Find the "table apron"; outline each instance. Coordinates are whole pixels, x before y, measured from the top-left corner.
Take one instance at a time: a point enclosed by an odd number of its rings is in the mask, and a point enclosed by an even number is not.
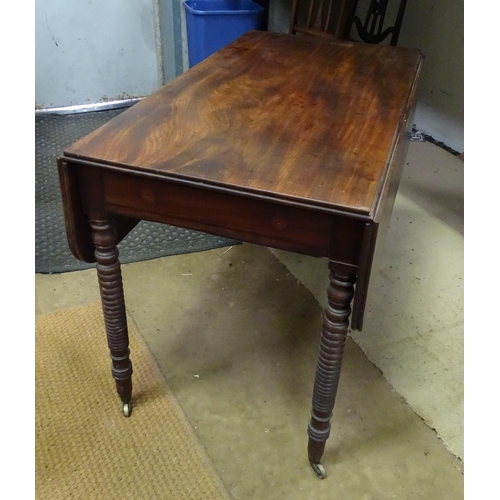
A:
[[[241,195],[188,186],[170,182],[133,175],[86,166],[80,166],[79,175],[83,209],[89,216],[100,211],[192,229],[257,244],[319,257],[327,257],[331,260],[357,267],[359,260],[364,227],[364,221],[351,217],[317,211],[309,207],[301,208],[284,205],[277,202],[252,199]]]

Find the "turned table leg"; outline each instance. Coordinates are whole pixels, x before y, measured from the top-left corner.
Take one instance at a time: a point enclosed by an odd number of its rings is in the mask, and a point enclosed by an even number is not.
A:
[[[125,417],[130,416],[132,409],[131,405],[132,385],[132,364],[129,358],[129,342],[121,271],[117,246],[117,235],[114,225],[111,220],[91,220],[92,237],[95,248],[95,255],[97,262],[97,271],[107,338],[112,364],[112,375],[116,384],[116,388],[122,402],[122,411]]]
[[[328,302],[325,310],[320,342],[319,357],[314,386],[311,419],[308,429],[309,442],[308,447],[308,455],[311,465],[317,476],[323,479],[326,475],[324,469],[320,463],[330,431],[330,422],[335,401],[340,374],[343,354],[349,322],[350,306],[354,293],[355,276],[332,271],[330,275],[330,283],[328,289]]]

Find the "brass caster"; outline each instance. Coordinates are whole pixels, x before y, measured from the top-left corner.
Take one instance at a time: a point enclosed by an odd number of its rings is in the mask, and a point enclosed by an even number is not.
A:
[[[130,416],[132,412],[132,407],[131,403],[124,403],[122,407],[122,412],[125,417],[130,417]]]
[[[323,466],[319,463],[311,463],[311,466],[314,472],[319,479],[325,479],[326,477],[326,472]]]

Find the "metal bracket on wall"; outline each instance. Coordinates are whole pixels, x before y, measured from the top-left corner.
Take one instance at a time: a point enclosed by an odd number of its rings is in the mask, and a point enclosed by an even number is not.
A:
[[[426,141],[425,137],[423,133],[415,130],[416,131],[412,131],[410,135],[410,142],[424,142]]]

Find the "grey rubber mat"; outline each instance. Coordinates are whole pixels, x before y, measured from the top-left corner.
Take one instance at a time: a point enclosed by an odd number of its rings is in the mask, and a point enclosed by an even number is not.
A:
[[[59,273],[95,267],[95,264],[89,264],[78,261],[71,253],[67,242],[56,160],[67,147],[125,110],[121,109],[65,115],[35,115],[35,150],[36,154],[35,167],[36,198],[35,206],[35,273]],[[194,252],[238,244],[235,240],[215,236],[204,233],[146,221],[141,221],[119,245],[121,263],[136,262],[171,255]]]

